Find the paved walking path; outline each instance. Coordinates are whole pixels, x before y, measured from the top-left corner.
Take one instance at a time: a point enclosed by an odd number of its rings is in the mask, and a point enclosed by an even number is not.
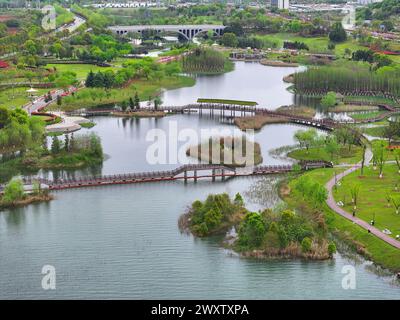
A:
[[[371,234],[372,234],[396,248],[400,249],[400,242],[391,237],[375,227],[372,226],[367,222],[356,217],[342,209],[336,202],[333,196],[333,192],[332,191],[335,184],[335,176],[325,185],[328,191],[328,198],[326,202],[331,209],[343,217],[349,220],[358,225],[366,230],[370,230]],[[360,162],[352,167],[337,175],[336,176],[336,182],[358,169],[360,169],[361,166]],[[372,151],[368,148],[366,151],[366,157],[365,165],[369,165],[372,158]]]

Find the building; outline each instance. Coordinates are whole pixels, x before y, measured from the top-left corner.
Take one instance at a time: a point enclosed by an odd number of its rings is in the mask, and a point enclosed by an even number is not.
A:
[[[288,10],[289,8],[289,0],[271,0],[271,7],[275,7],[281,10],[285,9]]]

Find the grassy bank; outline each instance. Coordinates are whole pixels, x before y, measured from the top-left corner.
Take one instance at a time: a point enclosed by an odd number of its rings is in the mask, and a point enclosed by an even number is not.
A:
[[[365,230],[334,212],[325,204],[320,210],[325,217],[328,229],[330,232],[350,245],[356,251],[377,264],[396,272],[400,271],[400,250],[393,247],[369,233]],[[316,211],[313,206],[312,201],[305,199],[298,191],[294,190],[294,186],[299,178],[295,178],[290,181],[285,189],[290,190],[283,195],[283,199],[287,202],[289,206],[296,208],[304,212],[308,212],[312,213]],[[329,179],[333,177],[334,173],[333,169],[319,169],[304,173],[313,180],[325,185]],[[339,172],[341,168],[334,171]]]
[[[112,67],[101,67],[96,65],[88,64],[48,64],[47,63],[46,68],[54,68],[59,72],[65,72],[70,71],[76,73],[78,81],[79,80],[85,80],[89,72],[91,71],[95,73],[99,71],[104,72],[108,71],[109,70],[115,71],[119,69],[120,68]]]
[[[349,151],[348,147],[341,146],[339,150],[333,158],[331,156],[324,148],[310,148],[309,150],[303,149],[297,149],[292,151],[288,153],[288,157],[298,160],[317,160],[332,161],[336,164],[345,163],[352,164],[361,161],[362,157],[362,153],[363,149],[359,146],[352,146]]]

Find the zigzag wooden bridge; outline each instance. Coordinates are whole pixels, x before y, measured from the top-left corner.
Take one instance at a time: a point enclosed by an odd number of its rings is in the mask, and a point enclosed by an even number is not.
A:
[[[137,183],[167,181],[183,180],[186,182],[189,180],[197,181],[198,179],[211,178],[214,182],[218,176],[223,180],[230,177],[251,176],[287,173],[297,169],[292,165],[276,165],[258,166],[247,168],[233,168],[222,165],[202,164],[191,164],[189,165],[184,165],[173,170],[136,173],[90,177],[85,177],[74,179],[67,179],[51,180],[40,178],[25,178],[23,181],[26,186],[33,185],[34,182],[39,182],[43,188],[51,190],[60,190],[85,187],[90,187],[112,185],[132,184]],[[333,165],[329,162],[321,161],[311,161],[301,163],[301,169],[306,170],[315,168],[330,167]],[[0,186],[1,191],[5,186]]]
[[[302,125],[315,127],[325,130],[332,130],[341,124],[346,123],[359,123],[357,124],[375,122],[391,116],[399,112],[396,108],[386,105],[379,105],[379,107],[386,111],[372,118],[349,121],[336,121],[329,119],[316,119],[309,117],[305,117],[289,113],[273,111],[262,107],[239,105],[222,104],[202,103],[196,103],[180,106],[161,106],[156,109],[152,108],[142,108],[137,111],[163,111],[167,113],[177,114],[178,113],[189,113],[192,111],[197,111],[201,116],[204,111],[208,111],[211,116],[217,115],[217,114],[223,118],[230,118],[259,115],[284,119],[288,122]],[[72,116],[108,116],[119,110],[113,109],[93,109],[91,110],[67,112],[67,115]]]

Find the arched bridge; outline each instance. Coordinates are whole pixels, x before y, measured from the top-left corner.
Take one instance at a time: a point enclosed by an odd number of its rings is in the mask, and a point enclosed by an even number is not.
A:
[[[107,29],[111,30],[114,33],[118,35],[124,35],[130,33],[137,33],[142,34],[143,31],[148,30],[152,30],[157,33],[166,32],[171,32],[180,34],[188,40],[192,40],[195,37],[201,33],[211,31],[218,36],[222,35],[225,26],[221,25],[137,25],[133,26],[112,26]]]

